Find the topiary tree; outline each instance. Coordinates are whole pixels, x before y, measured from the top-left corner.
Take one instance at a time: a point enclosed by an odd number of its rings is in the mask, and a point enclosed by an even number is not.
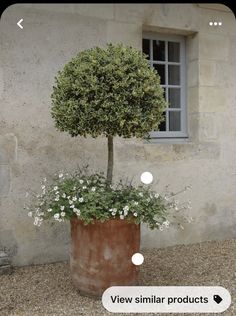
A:
[[[163,94],[163,90],[160,85],[160,79],[156,71],[150,67],[145,55],[139,51],[131,47],[126,47],[121,44],[118,45],[108,44],[105,49],[97,47],[80,52],[78,55],[65,65],[63,70],[59,72],[56,78],[56,83],[53,89],[51,114],[55,121],[56,128],[61,131],[66,131],[73,137],[78,135],[85,136],[90,135],[95,138],[100,135],[107,137],[108,143],[108,154],[107,177],[108,183],[112,183],[113,167],[113,136],[120,136],[127,138],[135,137],[144,139],[151,130],[157,129],[162,119],[162,113],[166,107],[166,103]]]

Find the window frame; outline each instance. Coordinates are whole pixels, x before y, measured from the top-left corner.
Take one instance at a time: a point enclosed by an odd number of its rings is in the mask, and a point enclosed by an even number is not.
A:
[[[182,114],[180,115],[181,127],[181,131],[151,131],[149,134],[152,139],[171,138],[188,138],[187,129],[187,95],[186,82],[187,78],[186,77],[187,73],[186,70],[186,41],[184,36],[177,35],[173,34],[164,34],[148,32],[144,32],[142,36],[142,41],[143,39],[154,40],[160,40],[165,42],[165,61],[158,61],[158,64],[166,65],[165,70],[165,76],[168,81],[168,65],[180,65],[180,85],[176,86],[177,85],[168,85],[168,82],[161,86],[166,87],[180,87],[180,101],[181,99],[180,109],[174,111],[178,111]],[[167,49],[168,41],[172,42],[176,42],[180,43],[180,63],[174,62],[168,62],[167,56],[168,52]],[[150,54],[150,58],[149,60],[152,66],[153,64],[153,58],[152,41],[150,41],[151,45]],[[167,124],[169,123],[168,118],[168,113],[167,116]],[[168,88],[167,90],[166,90],[168,95]]]

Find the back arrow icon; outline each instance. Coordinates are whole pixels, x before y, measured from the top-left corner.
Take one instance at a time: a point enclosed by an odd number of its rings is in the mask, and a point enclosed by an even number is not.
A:
[[[21,24],[23,21],[23,19],[20,19],[17,23],[18,26],[22,29],[23,29],[23,26]]]

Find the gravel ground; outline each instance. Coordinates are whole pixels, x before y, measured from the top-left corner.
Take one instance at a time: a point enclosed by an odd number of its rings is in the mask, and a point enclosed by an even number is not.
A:
[[[16,268],[11,276],[0,276],[0,316],[7,316],[78,316],[82,315],[91,316],[113,315],[103,308],[101,301],[79,295],[74,289],[70,279],[68,262]],[[235,302],[236,294],[236,239],[218,242],[207,242],[184,246],[185,245],[163,248],[164,249],[143,250],[145,261],[141,268],[140,279],[140,285],[166,285],[191,285],[222,286],[228,289],[231,293],[233,303],[228,310],[221,314],[225,316],[236,316],[236,306]],[[215,314],[194,314],[197,315],[216,315]],[[135,315],[133,314],[113,314],[116,315]],[[163,316],[168,314],[158,314]],[[183,314],[175,314],[178,316]]]

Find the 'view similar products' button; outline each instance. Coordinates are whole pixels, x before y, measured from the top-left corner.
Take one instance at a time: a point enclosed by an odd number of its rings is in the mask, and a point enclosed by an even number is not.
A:
[[[103,305],[108,311],[116,313],[194,313],[220,313],[228,309],[231,303],[231,296],[228,290],[219,286],[162,286],[113,286],[105,290],[102,297],[102,301]]]

